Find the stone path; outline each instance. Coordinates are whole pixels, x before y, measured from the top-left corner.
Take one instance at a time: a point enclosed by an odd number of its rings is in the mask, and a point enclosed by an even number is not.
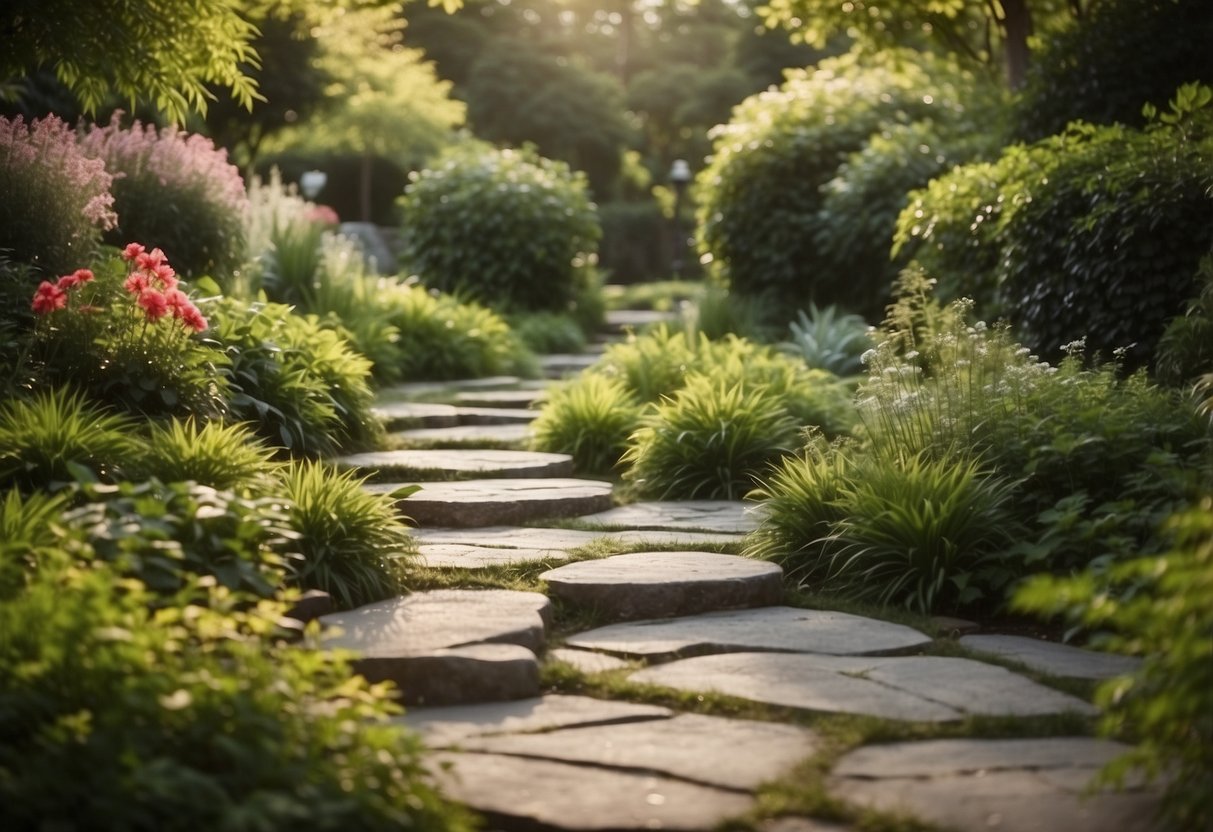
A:
[[[914,627],[857,615],[785,606],[781,572],[776,566],[738,556],[744,535],[759,523],[754,509],[728,500],[613,504],[610,483],[578,479],[567,457],[528,452],[529,426],[543,400],[543,385],[505,377],[450,385],[406,385],[382,392],[379,412],[400,451],[342,457],[338,464],[387,480],[365,486],[385,494],[414,481],[423,488],[397,504],[418,526],[416,565],[467,578],[489,569],[528,569],[540,592],[493,589],[431,590],[321,617],[323,645],[357,651],[356,669],[373,679],[395,681],[409,710],[397,723],[420,733],[432,752],[433,775],[448,794],[483,815],[489,830],[707,830],[729,821],[760,832],[844,832],[858,827],[806,817],[772,817],[762,794],[772,781],[794,791],[809,776],[855,820],[865,811],[912,817],[941,830],[1145,830],[1159,797],[1153,790],[1083,796],[1084,784],[1123,747],[1084,736],[1041,736],[1039,716],[1063,715],[1059,725],[1089,724],[1096,711],[1089,702],[1008,668],[1023,668],[1052,677],[1099,679],[1132,671],[1133,661],[1020,637],[970,631],[968,622],[936,623],[945,641],[961,645],[963,657]],[[939,739],[854,746],[827,767],[808,762],[838,741],[827,734],[835,713],[917,724],[919,733],[965,725],[973,716],[1024,721],[1022,739]],[[545,664],[557,680],[576,672],[600,697],[555,694],[541,686]],[[559,356],[544,362],[549,377],[573,373],[593,358]],[[643,327],[664,317],[656,314],[612,314],[616,328]]]

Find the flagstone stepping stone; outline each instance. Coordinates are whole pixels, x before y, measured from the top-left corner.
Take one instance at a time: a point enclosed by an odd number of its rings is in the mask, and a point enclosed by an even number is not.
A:
[[[543,550],[555,555],[599,541],[608,541],[622,545],[670,545],[687,546],[717,544],[740,544],[743,538],[736,534],[649,530],[609,532],[527,527],[492,526],[473,529],[451,528],[430,528],[412,530],[413,537],[423,543],[446,544],[468,544],[476,546]]]
[[[1035,683],[1003,668],[966,659],[928,656],[883,658],[879,657],[844,657],[809,654],[732,653],[679,660],[670,664],[649,667],[631,675],[630,680],[701,692],[713,691],[765,703],[818,711],[867,714],[890,719],[939,722],[963,719],[966,715],[1023,716],[1070,712],[1086,715],[1096,715],[1096,709],[1087,702]]]
[[[490,829],[553,829],[587,831],[647,830],[660,829],[675,832],[701,832],[754,807],[753,796],[648,774],[483,753],[441,753],[431,756],[432,772],[445,795],[485,815]]]
[[[520,645],[534,652],[541,651],[545,638],[545,621],[551,614],[551,603],[543,594],[508,590],[432,590],[378,602],[349,611],[323,616],[320,620],[326,630],[322,635],[322,646],[335,649],[351,649],[368,658],[388,658],[411,655],[426,651],[485,643],[503,643]]]
[[[388,432],[412,428],[430,428],[453,427],[460,423],[457,408],[451,405],[402,401],[384,403],[373,408],[372,413],[383,422]]]
[[[539,663],[533,651],[515,644],[478,644],[446,649],[440,649],[388,657],[367,657],[355,659],[352,663],[354,670],[372,682],[392,681],[396,684],[401,699],[407,705],[446,705],[530,698],[540,694]]]
[[[759,824],[759,832],[846,832],[849,828],[809,818],[795,817],[782,817]]]
[[[380,476],[409,478],[425,476],[432,479],[432,474],[494,476],[523,478],[563,477],[573,473],[573,460],[569,455],[498,449],[406,449],[400,450],[362,453],[339,457],[334,461],[338,467],[376,471]]]
[[[590,674],[630,668],[630,663],[615,657],[590,651],[561,648],[557,648],[548,651],[547,655],[549,659],[561,662],[569,665],[584,673]]]
[[[456,526],[465,527],[517,523],[549,518],[574,516],[583,512],[598,510],[611,504],[611,484],[605,482],[564,478],[532,479],[505,478],[501,479],[426,483],[422,490],[397,502],[397,507],[420,525]],[[374,493],[392,493],[400,484],[383,483],[364,486]]]
[[[409,399],[432,396],[449,392],[495,390],[505,389],[518,386],[524,382],[519,377],[503,375],[471,379],[429,382],[411,382],[388,386],[377,391],[378,398],[383,401]]]
[[[1033,670],[1058,676],[1091,679],[1105,679],[1134,672],[1141,666],[1141,660],[1137,658],[1082,649],[1073,646],[1024,637],[1007,635],[971,635],[960,638],[960,644],[965,647],[1020,662]]]
[[[683,714],[667,719],[602,726],[565,728],[541,733],[513,734],[468,738],[460,743],[462,749],[629,770],[643,770],[701,784],[740,791],[752,791],[765,781],[779,777],[818,749],[817,737],[806,729],[794,726],[693,714]]]
[[[529,409],[536,403],[544,401],[547,396],[546,390],[536,389],[514,389],[510,390],[491,390],[458,392],[453,398],[454,403],[464,407]]]
[[[393,720],[420,733],[428,745],[435,748],[452,746],[469,737],[511,733],[517,734],[578,726],[606,725],[645,720],[667,719],[675,714],[669,709],[659,706],[563,695],[549,695],[540,697],[505,702],[443,707],[416,708]]]
[[[529,424],[500,424],[496,425],[462,425],[444,428],[423,428],[400,431],[390,434],[391,439],[405,446],[448,447],[517,445],[529,442],[533,435],[533,430]]]
[[[675,501],[643,502],[630,504],[580,518],[584,522],[606,528],[654,529],[691,529],[730,533],[747,533],[757,527],[757,519],[752,512],[753,506],[737,501],[698,500],[694,501]]]
[[[601,354],[584,353],[586,354],[550,354],[541,356],[539,360],[541,369],[545,376],[552,379],[561,379],[584,371],[598,362]]]
[[[456,412],[459,424],[471,426],[490,425],[529,425],[539,416],[539,411],[520,408],[500,407],[467,407],[461,406],[456,408]]]
[[[995,829],[1005,832],[1043,832],[1051,829],[1072,832],[1145,832],[1156,828],[1155,817],[1160,797],[1153,791],[1084,794],[1085,786],[1103,765],[1130,749],[1117,743],[1084,737],[990,740],[967,739],[939,740],[863,747],[840,758],[826,786],[836,796],[863,807],[883,811],[909,813],[938,826],[964,830]]]
[[[678,313],[654,310],[631,309],[633,310],[607,310],[605,317],[605,322],[607,330],[619,332],[628,329],[638,330],[657,324],[678,320]]]
[[[608,625],[581,633],[567,639],[568,646],[654,660],[724,652],[755,651],[796,652],[843,655],[866,655],[902,651],[923,646],[932,641],[927,635],[907,626],[839,612],[811,610],[780,606],[728,611],[670,619]]]
[[[547,582],[552,595],[567,602],[594,609],[616,619],[657,618],[739,607],[753,607],[777,603],[783,595],[782,569],[773,563],[730,555],[683,551],[679,552],[644,552],[573,563],[543,573],[539,578]]]
[[[419,548],[418,555],[411,562],[431,568],[445,568],[476,569],[537,561],[565,561],[570,556],[562,550],[526,548],[503,548],[478,546],[463,544],[422,544]]]

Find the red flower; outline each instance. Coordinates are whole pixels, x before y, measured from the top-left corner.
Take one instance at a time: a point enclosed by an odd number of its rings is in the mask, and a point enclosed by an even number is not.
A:
[[[137,271],[130,274],[124,282],[124,288],[131,294],[138,295],[150,288],[150,280],[146,274]]]
[[[76,285],[94,280],[94,273],[87,269],[79,269],[71,275],[65,275],[59,278],[57,282],[58,288],[66,290],[71,288]]]
[[[181,318],[183,324],[197,332],[203,331],[207,329],[208,323],[206,319],[192,302],[184,311]]]
[[[65,291],[58,286],[47,281],[42,281],[34,294],[31,305],[34,312],[39,315],[44,315],[56,310],[65,308],[67,304],[67,296]]]
[[[169,288],[165,292],[166,305],[171,312],[174,318],[182,318],[186,310],[194,305],[184,292],[176,288]]]
[[[137,303],[146,313],[148,320],[155,321],[164,316],[168,311],[168,304],[164,295],[152,288],[145,288],[138,296]]]
[[[177,286],[177,281],[174,269],[166,263],[160,263],[153,271],[155,277],[160,280],[165,289],[175,289]]]
[[[161,249],[155,247],[152,251],[138,253],[135,258],[136,267],[142,270],[152,272],[165,261],[165,256]]]
[[[145,252],[145,247],[137,242],[132,242],[125,247],[122,253],[122,257],[129,261],[134,259]]]

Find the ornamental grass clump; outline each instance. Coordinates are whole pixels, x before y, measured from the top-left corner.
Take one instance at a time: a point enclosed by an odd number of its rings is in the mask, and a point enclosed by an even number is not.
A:
[[[116,245],[127,239],[140,239],[163,250],[181,272],[188,276],[215,275],[222,280],[239,268],[244,258],[243,220],[248,205],[244,184],[238,169],[229,163],[225,151],[215,147],[211,139],[170,126],[161,129],[135,121],[130,128],[122,128],[118,112],[107,126],[92,126],[79,140],[85,155],[103,161],[107,170],[114,174],[113,195],[119,222],[106,241]]]
[[[261,444],[248,426],[214,421],[200,424],[195,418],[185,420],[173,419],[165,423],[152,423],[148,428],[146,440],[133,467],[140,477],[157,479],[166,483],[193,482],[219,490],[243,491],[255,486],[267,475],[271,465],[271,450]]]
[[[641,404],[620,380],[593,373],[586,373],[579,378],[551,392],[533,426],[534,436],[533,445],[538,451],[570,454],[579,473],[610,474],[619,463],[627,445],[629,436],[640,426],[643,410]]]
[[[103,233],[116,227],[117,217],[114,211],[113,176],[102,160],[91,158],[82,151],[71,128],[55,116],[26,122],[19,115],[11,120],[0,116],[0,206],[0,250],[7,250],[10,261],[33,265],[44,274],[62,274],[95,257]]]

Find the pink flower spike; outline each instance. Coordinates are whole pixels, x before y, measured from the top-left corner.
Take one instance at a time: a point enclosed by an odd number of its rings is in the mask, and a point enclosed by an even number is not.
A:
[[[124,288],[130,293],[134,295],[139,295],[150,288],[150,280],[146,274],[140,271],[137,271],[130,274],[124,282]]]
[[[138,295],[137,303],[145,312],[149,321],[156,321],[165,315],[168,310],[168,305],[164,295],[152,288],[147,288]]]
[[[125,247],[122,253],[122,257],[128,261],[133,260],[139,255],[144,253],[146,249],[142,244],[136,242],[132,242]]]
[[[47,281],[42,281],[35,292],[31,306],[36,315],[45,315],[56,310],[65,308],[67,304],[67,296],[65,291],[58,286]]]

